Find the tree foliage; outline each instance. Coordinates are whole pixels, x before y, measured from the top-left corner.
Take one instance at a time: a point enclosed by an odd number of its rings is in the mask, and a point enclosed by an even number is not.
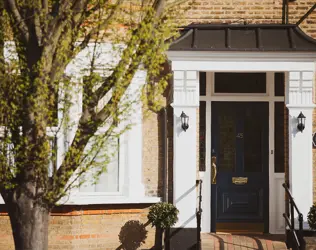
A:
[[[167,48],[169,38],[175,36],[177,24],[173,21],[179,13],[178,2],[162,0],[127,1],[120,0],[2,0],[0,8],[1,15],[0,42],[0,89],[1,139],[0,166],[0,192],[6,203],[18,202],[17,194],[22,192],[29,198],[50,209],[89,169],[96,168],[97,175],[105,169],[95,164],[96,155],[105,147],[111,148],[111,138],[117,136],[131,125],[126,122],[124,127],[118,128],[126,118],[126,112],[136,100],[126,95],[136,72],[142,69],[146,70],[148,84],[143,92],[147,102],[156,104],[154,100],[167,84],[167,77],[159,77],[166,59],[164,52]],[[74,135],[63,155],[59,165],[53,164],[52,168],[47,167],[56,159],[58,148],[54,147],[54,140],[62,131],[74,129]],[[83,70],[81,78],[66,74],[66,69],[76,57],[86,49],[90,50],[89,64]],[[81,110],[76,124],[72,124],[71,119],[72,96],[77,92],[82,96]],[[100,48],[106,43],[111,43],[109,57],[115,56],[116,60],[100,64]],[[106,155],[110,160],[110,152]]]

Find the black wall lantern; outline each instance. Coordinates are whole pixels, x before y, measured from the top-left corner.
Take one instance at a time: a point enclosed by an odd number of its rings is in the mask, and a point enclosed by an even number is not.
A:
[[[297,116],[298,122],[298,123],[297,127],[299,131],[303,132],[303,131],[305,127],[305,122],[306,118],[302,112],[301,111],[298,117]]]
[[[185,132],[189,127],[189,116],[187,116],[182,110],[181,117],[180,115],[182,126],[182,128]]]

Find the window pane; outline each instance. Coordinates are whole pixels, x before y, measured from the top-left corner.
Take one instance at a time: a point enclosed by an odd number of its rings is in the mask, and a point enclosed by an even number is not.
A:
[[[106,153],[100,151],[95,161],[99,164],[96,169],[92,169],[89,173],[85,174],[82,179],[86,180],[84,184],[80,188],[80,192],[119,192],[119,140],[117,140],[117,144],[111,142],[111,146],[113,146],[113,152],[107,152],[112,150],[107,150]],[[107,170],[100,175],[99,176],[97,182],[95,181],[96,171],[103,167]],[[110,161],[105,159],[110,156]],[[104,161],[105,166],[101,166]],[[104,155],[101,154],[104,153]]]
[[[285,74],[283,73],[275,73],[275,96],[284,96],[285,88]]]
[[[57,165],[56,167],[57,161],[56,157],[57,153],[57,138],[55,137],[49,137],[50,152],[49,159],[49,170],[48,175],[51,177],[53,175],[54,169],[57,169]]]
[[[201,96],[205,96],[206,94],[206,72],[201,72],[199,73],[200,85],[200,94]]]
[[[266,73],[215,73],[215,93],[266,93]]]
[[[101,174],[98,181],[95,186],[95,192],[118,192],[119,190],[118,180],[119,174],[118,155],[116,155],[114,159],[107,165],[106,172]]]
[[[285,159],[284,150],[285,145],[284,136],[284,115],[285,107],[284,102],[276,102],[275,105],[275,149],[274,153],[275,165],[275,172],[278,173],[283,173],[284,171],[284,157]]]
[[[263,141],[263,123],[261,117],[266,118],[266,116],[261,116],[263,110],[259,107],[262,107],[257,105],[255,106],[247,106],[246,110],[244,122],[244,172],[262,172],[263,158],[263,147],[262,149]]]
[[[219,125],[218,123],[219,133],[219,162],[218,160],[219,171],[235,172],[236,158],[236,127],[234,110],[232,109],[230,105],[223,105],[218,115],[218,119]]]
[[[15,165],[14,145],[13,144],[11,141],[11,138],[6,140],[5,138],[1,137],[0,138],[0,149],[1,155],[5,156],[6,158],[6,162],[10,167]]]
[[[205,146],[206,144],[206,104],[205,100],[200,102],[199,115],[199,120],[200,118],[199,127],[199,170],[201,171],[205,171],[205,166],[206,148]]]

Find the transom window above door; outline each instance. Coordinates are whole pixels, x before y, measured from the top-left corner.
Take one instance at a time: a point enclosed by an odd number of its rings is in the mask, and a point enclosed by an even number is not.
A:
[[[274,73],[274,84],[270,86],[267,82],[269,81],[266,72],[243,72],[239,73],[235,72],[215,72],[207,77],[207,72],[200,72],[199,80],[200,84],[200,96],[205,96],[210,95],[207,93],[211,93],[211,95],[247,95],[251,94],[255,96],[265,96],[269,95],[274,96],[284,96],[285,82],[285,74],[282,72],[278,72]]]
[[[215,73],[214,89],[214,93],[229,93],[227,94],[236,93],[243,93],[247,94],[252,93],[261,93],[265,94],[267,92],[266,81],[266,73]]]

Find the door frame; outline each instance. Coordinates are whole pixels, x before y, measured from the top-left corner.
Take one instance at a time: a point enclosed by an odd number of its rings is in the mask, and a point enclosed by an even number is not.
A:
[[[284,173],[274,173],[274,131],[275,133],[274,124],[274,114],[275,102],[285,102],[285,97],[275,96],[274,89],[274,72],[266,72],[266,93],[260,94],[218,94],[214,93],[215,72],[206,72],[206,96],[200,96],[200,101],[206,101],[206,140],[205,144],[206,148],[206,173],[204,173],[210,177],[205,178],[204,183],[203,199],[204,201],[202,218],[202,231],[209,231],[207,230],[203,230],[203,228],[210,228],[212,222],[211,219],[211,206],[212,202],[211,191],[211,185],[210,181],[211,177],[210,165],[211,159],[211,117],[212,101],[221,102],[228,102],[232,101],[237,102],[269,102],[269,161],[268,159],[269,168],[269,219],[268,223],[269,227],[269,233],[284,233],[283,224],[277,216],[282,211],[284,211],[285,207],[284,202],[277,202],[279,197],[283,195],[279,189],[284,181],[285,177]],[[285,72],[285,82],[287,82],[289,77],[287,72]],[[208,226],[204,225],[209,222]],[[249,71],[243,71],[246,73]]]

